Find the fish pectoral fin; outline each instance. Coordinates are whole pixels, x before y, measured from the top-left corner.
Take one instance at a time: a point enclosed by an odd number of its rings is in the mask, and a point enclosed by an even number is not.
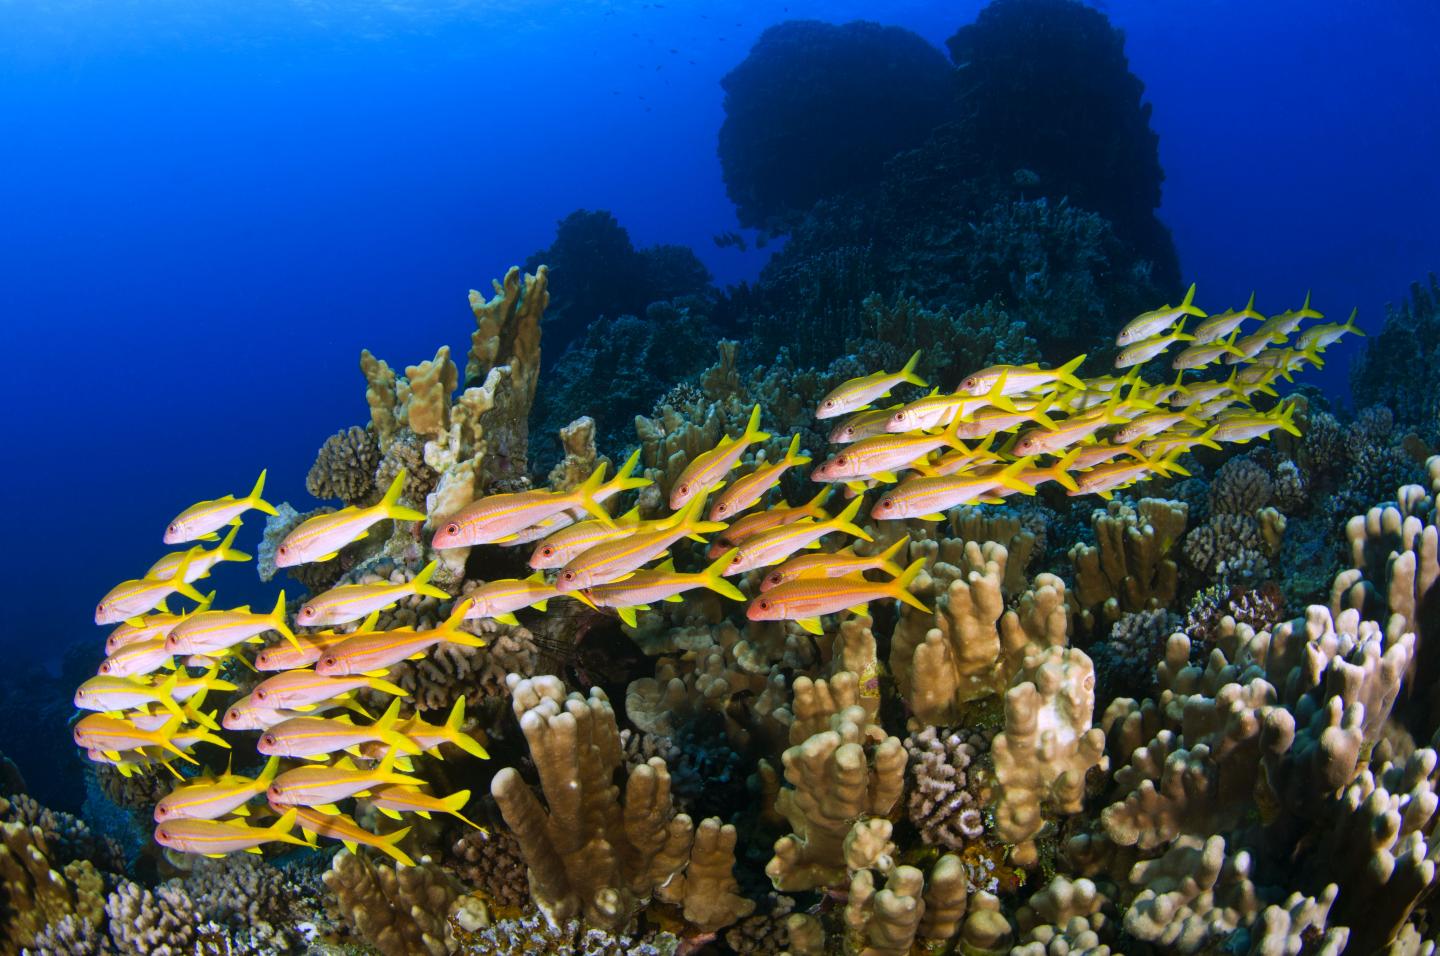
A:
[[[377,806],[376,809],[382,814],[390,818],[398,820],[403,819],[401,814],[397,811],[391,808]]]
[[[208,541],[215,541],[220,540],[220,536],[215,532],[208,532],[193,540]]]
[[[519,624],[519,621],[515,614],[509,612],[506,612],[495,615],[493,619],[508,625],[515,626]]]
[[[330,816],[338,815],[340,812],[339,808],[334,804],[319,804],[312,807],[314,810]]]
[[[823,634],[823,630],[819,617],[802,618],[795,619],[796,623],[807,632],[814,635],[819,635]]]
[[[321,556],[315,559],[316,562],[322,562],[332,560],[338,557],[338,550]]]
[[[945,520],[945,516],[940,513],[932,513],[918,516],[918,520],[934,522],[937,522]]]
[[[898,481],[898,476],[895,472],[886,470],[887,471],[879,471],[871,473],[869,477],[888,483],[894,483]]]
[[[635,607],[621,607],[616,609],[618,615],[622,621],[628,626],[633,628],[637,626],[637,615]]]

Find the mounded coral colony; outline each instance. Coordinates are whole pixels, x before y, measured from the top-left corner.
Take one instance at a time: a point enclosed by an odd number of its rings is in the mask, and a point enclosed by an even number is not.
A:
[[[1355,392],[1400,403],[1345,421],[1304,387],[1286,399],[1299,436],[1192,450],[1177,472],[1102,501],[1046,483],[1035,496],[953,508],[939,520],[880,521],[857,517],[872,541],[829,541],[921,569],[908,584],[916,604],[874,599],[867,611],[824,616],[817,635],[795,621],[749,620],[736,603],[703,589],[641,610],[632,627],[608,609],[569,599],[462,622],[461,635],[371,674],[347,703],[409,735],[433,734],[401,768],[437,797],[464,801],[399,821],[369,789],[298,825],[322,837],[317,848],[276,844],[214,860],[159,847],[148,838],[178,774],[257,779],[266,763],[259,731],[232,729],[228,711],[256,688],[255,648],[221,658],[187,717],[215,710],[226,726],[171,771],[154,749],[89,764],[83,816],[42,807],[12,764],[0,762],[0,954],[304,953],[907,954],[1432,954],[1440,813],[1440,503],[1430,348],[1436,294],[1420,291],[1391,317],[1361,368],[1385,365],[1389,390]],[[469,294],[476,325],[463,371],[448,349],[403,370],[361,353],[370,419],[326,438],[306,481],[311,494],[346,507],[415,509],[425,521],[382,520],[327,561],[291,565],[284,542],[313,511],[277,505],[255,556],[261,577],[291,576],[286,618],[302,643],[338,628],[293,626],[312,598],[338,584],[394,585],[407,592],[374,619],[337,630],[443,632],[455,607],[487,597],[486,582],[527,577],[532,546],[431,547],[464,506],[500,493],[577,489],[633,452],[647,485],[607,503],[609,515],[662,518],[700,455],[743,432],[756,405],[771,435],[747,447],[738,475],[783,459],[791,436],[819,463],[840,420],[816,421],[815,408],[843,380],[901,364],[921,345],[920,375],[946,391],[981,366],[1091,351],[1087,374],[1113,356],[1114,316],[1136,314],[1175,290],[1169,238],[1153,217],[1161,177],[1139,92],[1104,16],[1064,0],[999,0],[949,45],[970,68],[958,94],[1041,98],[1005,54],[1031,18],[1062,14],[1042,78],[1101,48],[1109,121],[1145,188],[1132,198],[1085,167],[1030,164],[1046,140],[992,110],[952,114],[943,95],[919,132],[897,121],[885,156],[859,155],[800,187],[785,164],[726,163],[743,215],[792,235],[757,287],[716,293],[686,257],[634,250],[612,218],[572,216],[557,243],[577,273],[595,244],[630,271],[567,293],[564,376],[540,370],[550,271],[511,269],[490,295]],[[794,54],[816,71],[864,50],[908,48],[895,31],[801,24],[771,31],[726,85],[731,98],[756,96]],[[713,364],[651,365],[615,390],[583,391],[616,375],[614,335],[637,336],[660,355],[669,334],[716,348]],[[970,156],[967,122],[1006,142],[1002,167],[936,165],[942,155]],[[542,482],[531,413],[543,389],[556,444]],[[768,148],[736,136],[777,121],[751,99],[721,149]],[[684,571],[706,567],[729,546],[680,541],[669,552]],[[761,509],[810,501],[815,489],[792,469]],[[931,182],[945,214],[899,223]],[[269,827],[277,813],[256,798],[243,825]],[[356,828],[345,850],[324,839],[336,819]],[[771,567],[731,578],[752,599]],[[1152,385],[1171,380],[1168,364],[1139,368]],[[901,72],[930,77],[929,59]]]

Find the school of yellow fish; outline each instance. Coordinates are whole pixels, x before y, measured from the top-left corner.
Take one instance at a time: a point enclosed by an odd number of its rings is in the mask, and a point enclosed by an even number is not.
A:
[[[376,630],[380,612],[413,595],[452,599],[430,583],[435,561],[403,584],[346,584],[310,598],[291,618],[283,590],[269,612],[213,608],[215,597],[194,587],[218,564],[251,559],[233,545],[246,512],[277,513],[263,498],[264,471],[249,494],[198,502],[168,524],[163,542],[189,545],[112,589],[95,608],[96,624],[114,624],[98,674],[76,690],[74,740],[92,758],[130,774],[138,767],[162,764],[180,782],[155,808],[155,840],[173,851],[218,856],[275,842],[312,846],[319,837],[375,847],[406,866],[413,861],[397,846],[410,827],[377,835],[338,806],[353,797],[396,820],[408,813],[461,815],[470,791],[436,795],[414,771],[413,760],[448,743],[476,758],[487,757],[481,742],[465,732],[463,698],[441,725],[400,714],[405,691],[386,678],[391,667],[444,643],[484,646],[463,624],[484,617],[515,624],[515,613],[564,596],[613,613],[633,627],[637,611],[700,587],[745,603],[749,620],[790,620],[818,635],[823,615],[864,611],[871,601],[893,599],[924,608],[908,590],[924,560],[900,567],[906,536],[876,554],[821,549],[821,539],[874,539],[857,521],[871,492],[870,520],[939,520],[954,507],[997,502],[1054,481],[1072,495],[1110,495],[1154,475],[1188,474],[1176,459],[1194,447],[1247,442],[1281,429],[1297,434],[1291,402],[1258,412],[1250,400],[1306,365],[1321,365],[1320,352],[1356,328],[1354,312],[1345,324],[1301,324],[1323,318],[1310,304],[1265,318],[1253,305],[1208,316],[1193,304],[1193,284],[1182,302],[1137,316],[1117,336],[1119,376],[1078,377],[1085,355],[1057,368],[998,365],[969,374],[947,395],[935,390],[908,403],[873,407],[899,386],[929,387],[915,372],[919,351],[902,369],[850,379],[822,398],[816,419],[840,419],[828,437],[838,448],[809,474],[822,490],[802,505],[779,501],[758,509],[790,469],[810,464],[796,434],[779,462],[756,461],[746,474],[730,480],[748,450],[768,439],[756,405],[744,431],[691,460],[671,488],[668,516],[644,521],[634,509],[614,518],[605,502],[651,482],[634,476],[639,451],[607,482],[603,463],[580,487],[490,495],[437,520],[432,548],[533,544],[530,578],[489,581],[453,604],[445,621],[430,629]],[[419,522],[428,516],[397,503],[406,477],[402,471],[375,506],[353,506],[302,521],[275,549],[279,568],[332,559],[381,521]],[[185,777],[174,763],[198,764],[192,752],[200,743],[229,748],[222,730],[257,732],[256,750],[270,759],[258,777],[225,774]],[[1180,343],[1173,383],[1147,383],[1137,368]],[[672,549],[684,539],[710,544],[707,567],[677,572]],[[229,678],[253,671],[255,685],[220,711],[205,709],[209,694],[237,694]],[[376,719],[354,697],[363,688],[394,698]],[[1221,363],[1233,367],[1226,376],[1186,379],[1187,373]],[[830,515],[825,504],[838,485],[849,502]],[[178,594],[196,605],[176,614],[166,604]],[[730,578],[753,571],[749,598]],[[252,811],[275,822],[251,825]]]

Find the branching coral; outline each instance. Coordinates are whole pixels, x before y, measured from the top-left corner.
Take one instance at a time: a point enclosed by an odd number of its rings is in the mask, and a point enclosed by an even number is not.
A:
[[[370,861],[342,849],[324,876],[324,882],[335,895],[343,919],[363,940],[386,956],[444,955],[453,951],[454,941],[449,929],[450,909],[460,895],[459,887],[443,869],[432,864],[404,868]]]
[[[1115,622],[1123,613],[1157,609],[1173,601],[1178,591],[1178,568],[1170,553],[1184,532],[1188,510],[1183,503],[1146,497],[1133,506],[1120,502],[1111,502],[1105,511],[1092,511],[1092,526],[1098,543],[1093,547],[1078,543],[1069,551],[1076,575],[1075,602],[1087,631]]]

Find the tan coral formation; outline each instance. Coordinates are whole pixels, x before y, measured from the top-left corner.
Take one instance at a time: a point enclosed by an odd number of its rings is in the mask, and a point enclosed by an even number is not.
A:
[[[1086,630],[1113,624],[1122,614],[1164,607],[1175,599],[1179,582],[1178,566],[1170,554],[1185,531],[1189,507],[1184,503],[1144,497],[1134,506],[1112,500],[1105,509],[1092,512],[1092,527],[1098,543],[1093,547],[1079,543],[1069,551],[1077,582],[1073,596]]]
[[[583,915],[587,923],[616,931],[625,926],[652,897],[675,904],[713,931],[751,911],[727,874],[734,861],[733,833],[714,819],[702,821],[698,833],[689,816],[674,812],[668,769],[663,759],[655,757],[630,769],[622,797],[612,779],[624,760],[614,713],[602,691],[593,688],[588,698],[566,693],[559,679],[545,677],[524,679],[512,674],[508,680],[514,708],[537,768],[544,805],[513,768],[501,769],[490,788],[527,861],[532,899],[555,922]]]
[[[450,932],[448,919],[452,906],[462,893],[454,878],[438,865],[426,863],[413,867],[403,867],[371,862],[346,850],[336,855],[323,880],[335,895],[345,922],[367,943],[386,956],[445,956],[456,951],[456,941]]]

